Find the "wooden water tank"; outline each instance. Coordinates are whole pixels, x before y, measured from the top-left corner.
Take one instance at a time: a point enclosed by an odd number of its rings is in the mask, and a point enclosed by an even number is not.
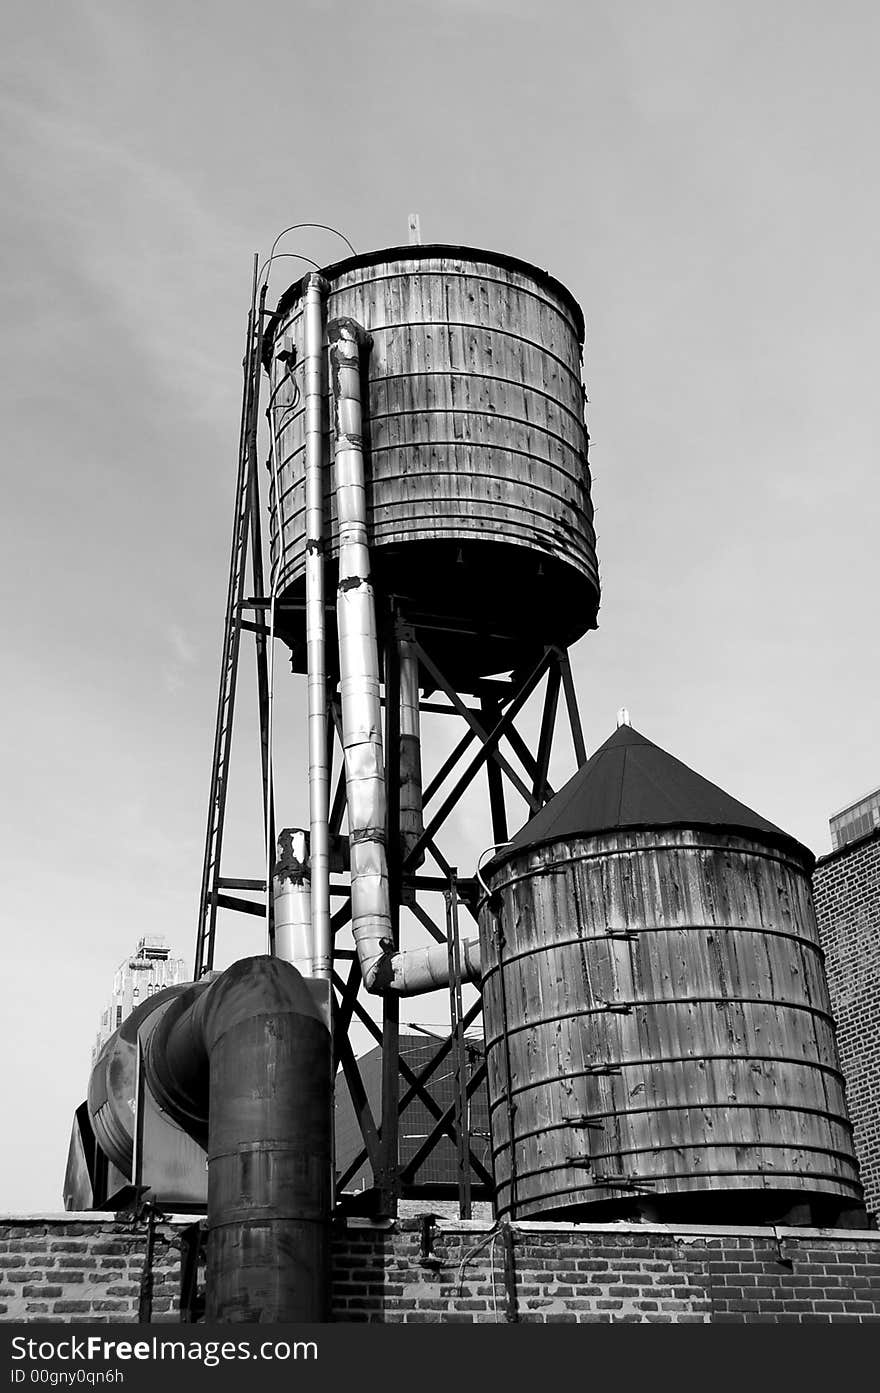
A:
[[[583,1212],[604,1218],[639,1211],[653,1217],[736,1222],[780,1221],[796,1212],[823,1223],[862,1203],[809,880],[809,852],[627,727],[622,728],[524,830],[487,876],[493,895],[481,910],[484,1013],[498,1213],[519,1217]]]
[[[369,332],[373,344],[365,359],[368,510],[373,578],[380,592],[394,595],[430,650],[459,678],[505,670],[531,658],[549,642],[568,644],[595,625],[599,594],[581,371],[584,322],[576,301],[553,277],[511,257],[460,247],[410,245],[348,259],[321,272],[329,283],[325,318],[353,317]],[[270,489],[272,562],[278,573],[279,626],[294,648],[294,666],[302,667],[305,530],[303,407],[303,281],[284,294],[264,340],[279,490]],[[337,533],[332,450],[328,439],[325,511],[328,529],[328,596],[334,596]]]

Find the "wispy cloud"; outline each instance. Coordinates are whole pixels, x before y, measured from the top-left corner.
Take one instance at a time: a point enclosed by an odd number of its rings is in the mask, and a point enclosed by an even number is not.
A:
[[[229,392],[228,357],[216,351],[216,307],[228,294],[230,268],[239,260],[241,243],[220,225],[183,179],[107,131],[84,121],[62,90],[45,97],[0,95],[0,115],[6,128],[7,190],[11,184],[19,212],[29,211],[44,243],[41,255],[64,264],[68,277],[80,277],[87,283],[99,309],[114,323],[135,364],[139,359],[163,387],[187,394],[192,412],[208,418]]]
[[[163,666],[163,680],[166,691],[173,696],[185,688],[187,679],[185,671],[197,665],[199,657],[199,650],[190,640],[182,628],[177,625],[170,625],[166,635],[173,657]]]

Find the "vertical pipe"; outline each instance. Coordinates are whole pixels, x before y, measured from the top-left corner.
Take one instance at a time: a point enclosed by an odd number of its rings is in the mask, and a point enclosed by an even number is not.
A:
[[[412,627],[401,625],[397,632],[400,691],[400,733],[399,737],[400,833],[401,850],[404,861],[419,841],[423,832],[421,751],[420,742],[420,702],[417,655]],[[413,871],[424,862],[425,852],[422,848],[407,868]]]
[[[210,1063],[210,1106],[208,1168],[207,1322],[261,1323],[324,1321],[328,1318],[330,1250],[331,1098],[328,1090],[330,1038],[302,980],[290,986],[282,975],[275,984],[269,977],[255,1001],[247,976],[237,983],[236,970],[266,963],[282,969],[275,959],[255,959],[226,971],[205,1014]]]
[[[323,362],[323,302],[328,286],[323,278],[313,273],[307,279],[304,308],[304,405],[306,522],[306,617],[309,773],[310,840],[313,976],[328,979],[332,971],[332,936],[330,918],[329,867],[329,824],[330,779],[327,764],[327,691],[323,500],[325,483],[324,438],[322,423],[324,385]]]
[[[153,1272],[156,1214],[154,1205],[149,1205],[147,1221],[146,1252],[140,1282],[138,1320],[139,1324],[152,1323],[154,1281]]]
[[[296,967],[305,976],[310,976],[314,957],[308,834],[301,829],[285,829],[279,834],[273,877],[274,928],[274,955]]]
[[[462,966],[458,911],[457,869],[450,867],[448,888],[445,895],[450,998],[450,1016],[454,1041],[456,1145],[459,1189],[459,1214],[462,1219],[471,1219],[470,1143],[469,1112],[466,1070],[466,1051],[463,1021]]]
[[[309,983],[292,966],[274,956],[239,960],[210,983],[197,983],[175,998],[147,1039],[144,1056],[146,1079],[157,1103],[183,1128],[208,1144],[206,1318],[209,1323],[271,1323],[327,1320],[329,1304],[332,1137],[332,1098],[329,1090],[331,1041],[320,996],[325,985]]]
[[[507,842],[509,836],[502,773],[496,761],[489,759],[486,766],[493,834],[498,844]],[[481,709],[487,728],[492,731],[501,719],[501,709],[497,702],[485,696],[481,702]]]
[[[568,713],[575,757],[579,769],[587,762],[587,754],[574,683],[567,650],[558,650],[558,661]]]
[[[396,1218],[399,1190],[399,1124],[400,1112],[399,1035],[400,1013],[398,993],[386,991],[383,1002],[383,1023],[381,1142],[380,1211],[385,1215]],[[391,950],[398,958],[399,910],[401,898],[402,852],[400,834],[400,782],[392,776],[389,780],[386,816],[388,861]],[[389,608],[385,625],[385,692],[386,746],[391,752],[399,747],[402,698],[400,666],[394,612]]]

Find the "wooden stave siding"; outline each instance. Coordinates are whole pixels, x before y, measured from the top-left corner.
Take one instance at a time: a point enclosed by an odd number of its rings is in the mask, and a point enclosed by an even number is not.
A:
[[[355,317],[374,337],[369,361],[368,500],[372,545],[376,548],[426,541],[504,542],[563,561],[599,593],[580,371],[581,338],[570,308],[548,288],[512,268],[445,256],[360,267],[342,273],[327,295],[326,318]],[[304,571],[303,411],[273,363],[271,382],[284,538],[279,593],[300,587]],[[298,300],[277,327],[275,338],[291,337],[297,348],[296,384],[302,393],[303,309]],[[325,494],[329,557],[336,558],[338,533],[332,461]],[[277,565],[277,509],[270,479],[270,526],[272,565]],[[474,329],[443,327],[464,322],[471,313]],[[494,381],[494,376],[510,377],[510,385]]]
[[[785,853],[739,837],[666,828],[659,832],[616,833],[532,850],[503,864],[489,882],[500,896],[509,1056],[513,1087],[516,1152],[515,1196],[510,1183],[505,1034],[494,914],[482,908],[483,997],[498,1211],[525,1215],[622,1199],[712,1190],[781,1189],[859,1199],[861,1195],[809,882],[800,865]],[[589,1064],[628,1061],[618,1075],[585,1075],[554,1081],[549,1075],[575,1074]],[[727,995],[728,1006],[709,1001],[639,1008],[639,1000]],[[622,1175],[636,1182],[634,1188],[587,1183],[589,1176]],[[602,1002],[621,1005],[636,1003],[628,1014],[590,1010]],[[609,939],[605,928],[634,930],[634,939]],[[586,1117],[602,1126],[586,1127],[570,1120]],[[778,1110],[747,1106],[776,1100]],[[553,945],[552,953],[529,952],[540,944]],[[525,1087],[545,1078],[547,1087]]]

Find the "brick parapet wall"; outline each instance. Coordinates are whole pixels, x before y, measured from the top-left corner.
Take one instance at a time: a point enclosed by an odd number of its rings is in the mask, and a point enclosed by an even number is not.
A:
[[[880,1214],[880,834],[872,834],[819,860],[813,876],[814,901],[826,969],[850,1116],[854,1127],[854,1142],[868,1209]]]
[[[89,1216],[0,1218],[0,1321],[43,1321],[119,1323],[136,1321],[147,1256],[146,1225]],[[157,1224],[151,1270],[154,1320],[178,1321],[179,1266],[179,1230],[174,1224]]]
[[[520,1322],[823,1323],[880,1321],[880,1233],[826,1230],[668,1227],[653,1225],[568,1225],[532,1223],[511,1226],[512,1267],[506,1267],[504,1234],[491,1224],[445,1219],[431,1223],[426,1252],[419,1218],[404,1218],[391,1225],[352,1220],[334,1227],[333,1319],[339,1322],[423,1323],[507,1321],[511,1314],[510,1289],[514,1288],[516,1313]],[[126,1222],[79,1216],[0,1220],[0,1321],[136,1322],[146,1251],[146,1230]],[[157,1224],[153,1271],[155,1321],[176,1321],[179,1272],[179,1226]]]
[[[562,1225],[536,1223],[511,1226],[516,1313],[520,1322],[780,1323],[880,1321],[880,1235],[816,1230],[711,1229],[646,1225]],[[334,1318],[347,1321],[422,1322],[492,1322],[510,1318],[502,1235],[498,1229],[444,1222],[434,1228],[428,1258],[422,1256],[418,1221],[405,1220],[390,1228],[350,1225],[337,1237],[334,1262]]]

